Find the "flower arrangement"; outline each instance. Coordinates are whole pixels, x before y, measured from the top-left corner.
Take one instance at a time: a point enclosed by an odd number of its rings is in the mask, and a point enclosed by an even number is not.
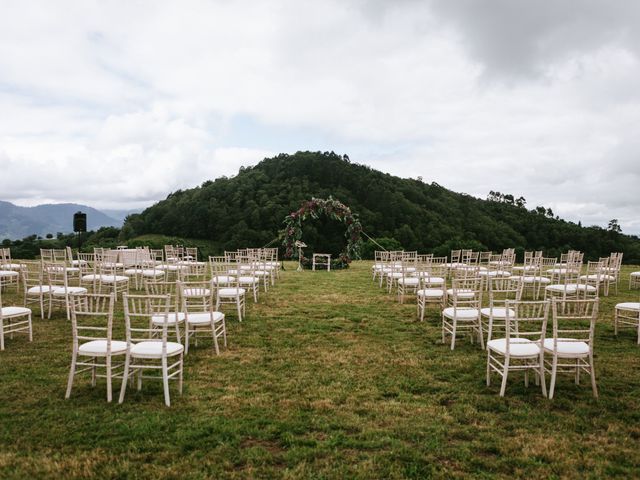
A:
[[[346,225],[345,237],[347,241],[345,248],[339,255],[337,259],[332,260],[332,269],[347,268],[353,259],[358,259],[361,243],[362,226],[357,216],[346,206],[330,196],[327,200],[314,198],[303,203],[300,208],[286,216],[283,222],[285,224],[283,244],[285,248],[285,257],[290,258],[298,256],[298,249],[294,243],[302,239],[302,224],[309,217],[316,219],[321,215],[325,215]],[[310,262],[309,258],[301,257],[302,266],[308,266]]]

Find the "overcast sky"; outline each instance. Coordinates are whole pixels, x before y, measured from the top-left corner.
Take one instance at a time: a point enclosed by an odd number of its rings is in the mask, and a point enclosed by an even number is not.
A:
[[[640,2],[629,0],[592,0],[272,1],[2,1],[0,19],[0,199],[24,205],[52,202],[79,202],[102,208],[135,208],[149,205],[176,189],[194,186],[281,152],[328,150],[348,154],[352,161],[404,177],[416,177],[483,198],[491,189],[526,197],[529,209],[542,204],[566,219],[605,226],[611,218],[618,218],[625,233],[640,233]]]

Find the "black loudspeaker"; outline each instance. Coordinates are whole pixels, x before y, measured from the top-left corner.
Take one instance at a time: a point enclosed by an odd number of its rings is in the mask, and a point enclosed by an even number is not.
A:
[[[86,213],[79,212],[74,213],[73,222],[73,228],[74,232],[79,233],[83,233],[87,231],[87,217]]]

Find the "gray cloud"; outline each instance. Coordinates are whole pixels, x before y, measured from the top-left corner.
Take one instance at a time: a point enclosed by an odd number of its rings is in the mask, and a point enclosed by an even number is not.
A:
[[[348,153],[352,160],[402,176],[420,177],[483,198],[490,189],[526,196],[531,207],[544,204],[568,219],[605,226],[609,219],[619,217],[624,231],[640,233],[638,184],[640,108],[640,38],[638,32],[640,5],[629,1],[536,2],[516,0],[476,1],[343,1],[211,2],[194,0],[187,2],[11,2],[4,4],[0,28],[0,172],[11,189],[2,191],[2,198],[32,204],[41,201],[78,201],[101,207],[140,207],[157,200],[176,189],[197,185],[279,152],[310,148]]]

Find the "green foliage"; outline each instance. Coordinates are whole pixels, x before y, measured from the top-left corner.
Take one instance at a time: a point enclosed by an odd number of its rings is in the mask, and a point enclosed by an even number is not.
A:
[[[347,205],[359,216],[364,232],[371,236],[397,239],[406,249],[447,254],[451,248],[469,247],[497,251],[511,247],[521,250],[544,250],[545,254],[553,255],[570,248],[584,251],[588,259],[595,259],[615,251],[625,252],[624,262],[640,263],[640,238],[597,227],[584,227],[556,218],[550,209],[540,206],[530,211],[525,208],[525,199],[494,191],[490,202],[450,191],[437,184],[391,176],[362,165],[352,163],[346,158],[331,152],[299,152],[293,155],[283,154],[264,160],[254,167],[243,168],[236,177],[204,182],[200,187],[172,193],[167,199],[127,219],[123,231],[127,237],[151,233],[213,240],[221,249],[231,250],[248,246],[261,247],[277,238],[282,227],[281,220],[308,198],[334,198]],[[317,229],[317,241],[330,243],[328,235],[336,236],[335,231]]]
[[[329,219],[343,223],[346,228],[344,235],[346,239],[346,245],[332,262],[333,268],[346,268],[351,261],[360,257],[360,249],[361,241],[360,237],[362,226],[357,216],[353,214],[348,207],[331,197],[327,199],[313,198],[303,203],[300,208],[287,215],[284,220],[284,239],[282,244],[285,248],[285,258],[298,257],[298,248],[296,242],[302,240],[302,230],[304,222],[308,219],[317,219],[321,216],[325,216]],[[300,262],[306,265],[309,262]]]
[[[394,238],[381,237],[383,238],[374,238],[375,242],[370,239],[364,242],[361,251],[361,255],[362,259],[370,260],[374,259],[374,254],[376,250],[381,250],[381,249],[389,251],[399,250],[403,250],[402,244]]]

